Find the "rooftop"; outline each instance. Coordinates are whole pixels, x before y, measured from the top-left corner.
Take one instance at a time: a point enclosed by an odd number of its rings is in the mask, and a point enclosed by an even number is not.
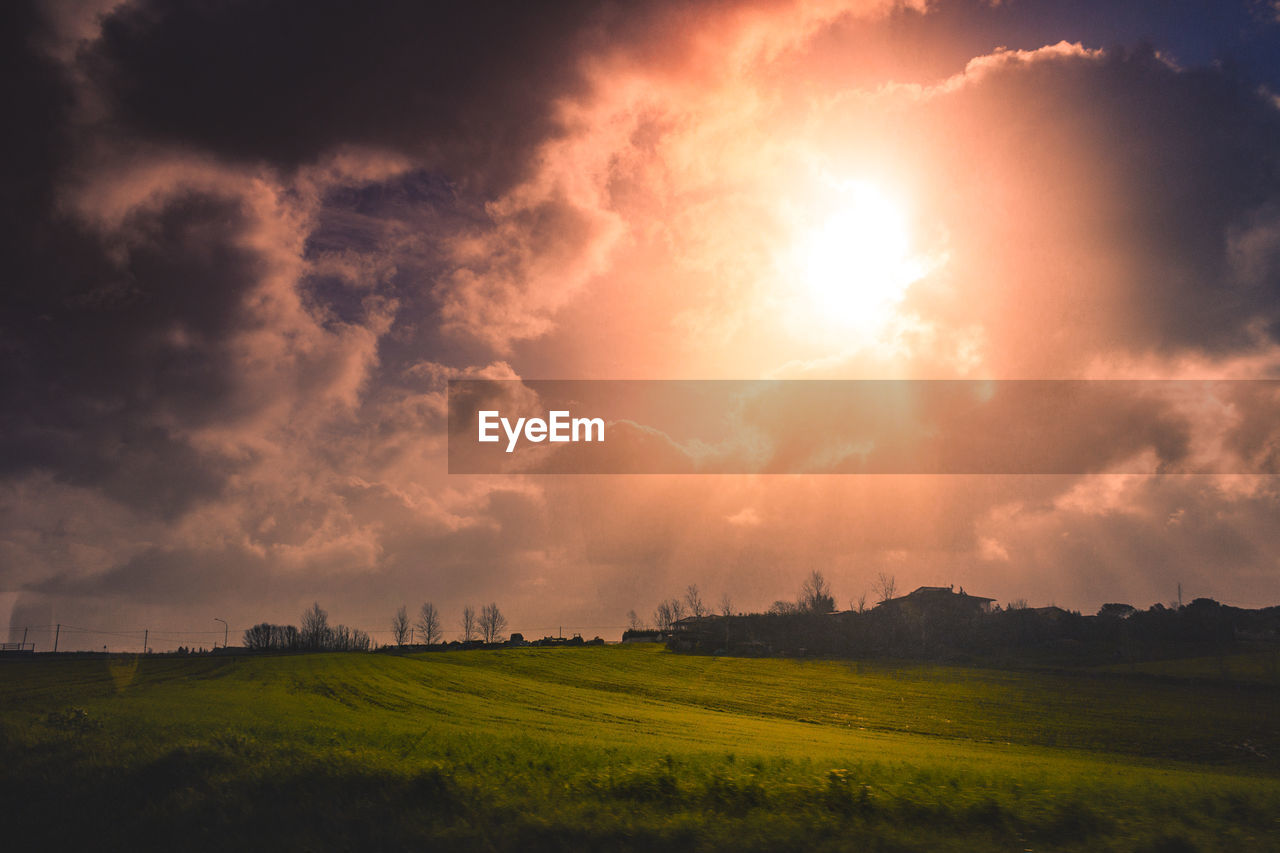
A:
[[[881,602],[879,606],[892,603],[924,599],[933,600],[946,600],[989,603],[994,602],[994,598],[970,595],[964,592],[963,587],[957,591],[953,586],[944,587],[940,586],[921,586],[910,593]]]

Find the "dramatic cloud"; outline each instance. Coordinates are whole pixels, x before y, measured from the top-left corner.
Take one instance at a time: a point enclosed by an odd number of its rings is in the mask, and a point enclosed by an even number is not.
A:
[[[1251,2],[1213,14],[1187,6],[1084,4],[937,2],[609,4],[266,2],[186,3],[105,0],[73,6],[4,5],[3,149],[4,293],[0,308],[0,596],[15,625],[38,619],[125,630],[149,624],[205,630],[212,606],[235,624],[289,619],[318,599],[341,621],[378,631],[399,603],[433,599],[448,615],[467,601],[500,599],[516,630],[611,625],[692,581],[749,609],[792,594],[808,570],[824,568],[844,605],[885,570],[909,584],[957,582],[984,594],[1090,608],[1103,598],[1166,599],[1177,583],[1239,603],[1263,603],[1279,552],[1266,533],[1278,499],[1270,478],[1111,477],[1145,453],[1164,464],[1226,453],[1248,470],[1275,471],[1277,439],[1269,400],[1225,399],[1197,411],[1125,399],[1099,402],[1106,431],[1080,424],[1067,468],[1096,473],[1053,477],[464,476],[447,474],[445,386],[450,378],[1273,378],[1280,360],[1280,70],[1270,57],[1280,25]],[[625,423],[609,453],[683,455],[678,439]],[[848,222],[883,229],[852,249],[823,235]],[[760,430],[788,413],[777,407],[753,412]],[[968,441],[989,441],[976,417]],[[1150,432],[1124,430],[1139,413]]]

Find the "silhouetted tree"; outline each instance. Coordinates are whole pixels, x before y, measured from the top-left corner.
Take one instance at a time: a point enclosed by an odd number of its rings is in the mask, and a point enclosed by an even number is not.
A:
[[[878,576],[875,588],[880,604],[895,598],[897,589],[895,576],[881,572]]]
[[[772,615],[791,615],[797,612],[797,605],[793,602],[782,600],[776,600],[769,608],[767,612]]]
[[[797,605],[800,610],[816,613],[828,613],[835,610],[835,601],[829,585],[821,571],[815,569],[803,583]]]
[[[654,613],[654,621],[657,627],[661,631],[666,631],[670,630],[674,620],[668,600],[662,600],[656,607]]]
[[[1136,608],[1126,603],[1116,603],[1104,603],[1098,612],[1098,616],[1106,617],[1127,618],[1136,612]]]
[[[479,619],[479,626],[484,642],[489,643],[498,642],[501,635],[508,625],[507,619],[503,616],[496,603],[491,603],[482,607]]]
[[[687,588],[685,595],[685,602],[689,609],[690,614],[699,620],[710,612],[701,598],[700,592],[696,584],[690,584]]]
[[[627,615],[628,623],[628,630],[635,631],[642,630],[643,625],[635,610],[633,609],[628,611]]]
[[[303,613],[300,632],[300,643],[303,648],[314,650],[322,650],[328,648],[330,644],[330,631],[327,613],[317,604]]]
[[[727,590],[722,596],[720,602],[720,612],[723,617],[724,639],[726,650],[730,645],[732,637],[731,630],[733,610],[731,598]]]
[[[243,640],[243,644],[247,649],[261,651],[273,649],[273,630],[276,626],[264,622],[245,630]]]
[[[409,638],[410,626],[406,607],[401,604],[392,620],[391,624],[391,628],[393,639],[397,646],[401,646],[405,645]]]
[[[431,602],[425,602],[420,610],[417,627],[423,638],[423,643],[434,644],[441,642],[442,634],[439,615],[434,606]]]
[[[359,629],[351,628],[342,624],[338,624],[328,631],[326,649],[334,651],[369,651],[373,645],[369,634]]]
[[[671,598],[660,602],[654,612],[654,620],[659,630],[670,631],[675,622],[684,617],[684,605],[679,599]]]
[[[464,641],[470,642],[476,638],[477,624],[476,614],[474,609],[471,605],[466,605],[463,610],[462,623]]]

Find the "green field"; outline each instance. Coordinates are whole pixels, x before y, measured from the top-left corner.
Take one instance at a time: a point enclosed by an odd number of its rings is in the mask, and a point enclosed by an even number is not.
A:
[[[6,838],[27,838],[51,849],[826,850],[1280,850],[1280,688],[1274,684],[1116,673],[1044,674],[934,666],[682,656],[650,645],[416,654],[326,654],[262,657],[41,658],[0,663],[0,808]]]

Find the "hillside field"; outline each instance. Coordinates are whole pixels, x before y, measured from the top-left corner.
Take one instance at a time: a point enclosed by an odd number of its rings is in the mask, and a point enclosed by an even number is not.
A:
[[[1261,666],[1236,665],[1251,677],[1193,677],[1198,671],[1030,673],[926,665],[685,656],[650,645],[428,653],[186,657],[51,657],[0,661],[0,813],[6,839],[27,839],[45,849],[292,850],[1060,850],[1101,851],[1280,850],[1280,687]]]

